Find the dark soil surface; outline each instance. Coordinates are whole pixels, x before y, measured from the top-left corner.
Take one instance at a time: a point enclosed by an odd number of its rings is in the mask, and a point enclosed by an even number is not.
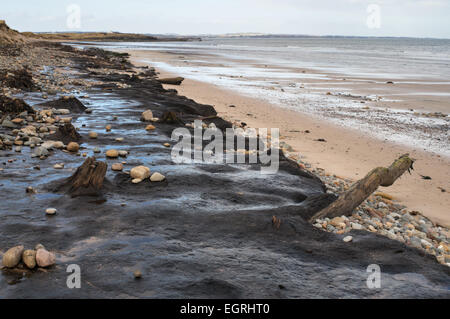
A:
[[[185,124],[206,116],[221,129],[230,124],[216,117],[213,107],[200,105],[171,91],[164,90],[151,71],[140,78],[114,73],[107,75],[86,72],[86,66],[96,62],[88,56],[80,56],[76,61],[78,70],[87,77],[102,80],[104,84],[78,96],[89,94],[89,98],[79,98],[93,113],[73,113],[74,123],[83,138],[80,152],[107,162],[109,167],[101,197],[74,197],[54,191],[84,162],[85,158],[56,150],[47,160],[32,158],[28,147],[21,152],[0,151],[1,167],[5,168],[0,173],[0,251],[5,252],[8,248],[21,244],[31,248],[40,243],[57,254],[57,265],[51,269],[21,274],[4,271],[0,274],[0,298],[317,298],[450,298],[450,270],[419,251],[387,238],[363,231],[352,231],[353,242],[345,243],[342,236],[318,230],[307,222],[307,218],[334,200],[320,180],[283,157],[277,175],[261,175],[260,165],[194,164],[174,164],[171,159],[171,148],[164,147],[163,143],[172,143],[170,132],[180,124],[154,123],[157,130],[145,132],[146,123],[140,121],[141,113],[149,108],[160,119],[166,111],[173,111]],[[112,163],[126,161],[125,171],[137,165],[145,165],[167,177],[166,181],[159,183],[144,182],[134,185],[127,173],[117,173],[110,170]],[[81,266],[82,289],[67,289],[67,269],[71,263]],[[372,290],[367,287],[367,266],[377,263],[381,268],[381,288]],[[130,153],[126,159],[106,160],[104,153],[109,149],[126,150]],[[43,101],[38,95],[29,94],[24,99],[36,108]],[[50,207],[58,208],[57,216],[47,217],[44,210]],[[39,192],[31,196],[24,192],[29,185]],[[132,275],[136,269],[142,272],[143,278],[137,281]],[[111,81],[127,84],[128,88],[117,89]],[[98,131],[98,139],[88,139],[89,131]],[[57,163],[65,163],[63,171],[52,168]],[[94,147],[101,149],[102,154],[93,154]],[[107,124],[112,126],[112,132],[104,131]],[[124,142],[115,141],[123,136]]]

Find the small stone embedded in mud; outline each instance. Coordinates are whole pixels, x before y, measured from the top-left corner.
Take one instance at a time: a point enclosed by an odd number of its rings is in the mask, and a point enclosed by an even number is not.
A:
[[[70,142],[67,146],[67,150],[70,152],[74,152],[72,153],[78,152],[78,151],[80,147],[78,143],[74,142]]]
[[[56,258],[54,254],[50,252],[48,252],[45,248],[41,248],[37,250],[36,257],[36,261],[38,266],[44,268],[46,268],[54,265],[56,261]]]
[[[342,240],[347,243],[353,241],[353,237],[351,236],[347,236]]]
[[[165,180],[166,179],[165,176],[157,172],[153,174],[150,179],[152,183],[153,182],[161,182]]]
[[[119,152],[117,150],[113,149],[110,150],[109,149],[106,153],[106,156],[109,158],[118,158],[119,156]]]
[[[47,209],[46,210],[46,215],[53,216],[51,215],[56,215],[57,211],[57,209],[53,208],[49,208]]]
[[[142,278],[142,274],[141,271],[137,270],[133,273],[135,279],[140,279]]]
[[[11,248],[3,255],[2,263],[4,267],[8,268],[12,268],[16,267],[19,263],[22,257],[22,255],[24,251],[24,247],[25,246],[22,245]]]
[[[34,269],[36,266],[36,251],[34,250],[25,250],[22,255],[22,260],[25,265],[30,269]]]
[[[141,116],[141,121],[148,122],[153,121],[151,120],[155,117],[153,117],[153,112],[150,110],[146,110],[148,111],[143,112]]]
[[[107,132],[110,132],[112,130],[112,126],[111,125],[107,125],[105,128]]]
[[[136,179],[140,179],[141,181],[150,177],[151,172],[150,168],[149,168],[145,166],[138,166],[131,169],[130,174],[131,178],[135,180]]]
[[[149,125],[145,128],[147,131],[151,131],[156,129],[157,128],[153,125]]]
[[[89,132],[89,138],[93,139],[97,139],[98,137],[98,133],[93,131]]]
[[[113,171],[122,171],[123,169],[123,164],[119,163],[114,163],[116,164],[113,164],[111,168],[112,168]]]

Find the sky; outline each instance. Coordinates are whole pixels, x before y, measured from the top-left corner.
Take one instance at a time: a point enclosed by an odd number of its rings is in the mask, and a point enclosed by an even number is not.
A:
[[[60,0],[20,1],[1,0],[0,19],[4,19],[13,28],[20,31],[48,32],[53,31],[110,31],[161,34],[173,33],[187,35],[238,33],[257,33],[361,36],[398,36],[450,38],[450,0],[220,0],[74,0],[70,1]]]

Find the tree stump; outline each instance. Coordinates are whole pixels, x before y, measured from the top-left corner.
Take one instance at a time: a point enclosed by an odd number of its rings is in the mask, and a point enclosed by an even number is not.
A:
[[[310,218],[310,222],[313,222],[317,219],[327,218],[332,218],[340,216],[348,216],[352,214],[355,209],[374,192],[376,191],[379,186],[387,187],[393,185],[395,181],[407,171],[409,172],[413,167],[414,160],[409,157],[409,154],[405,154],[398,159],[388,168],[382,167],[376,168],[367,174],[367,176],[352,185],[350,189],[343,194],[335,201],[327,207],[320,211]]]
[[[96,196],[100,195],[101,190],[106,173],[107,169],[107,164],[104,162],[97,162],[95,157],[89,157],[77,170],[63,185],[68,186],[68,192],[72,197],[85,196]]]
[[[71,123],[67,123],[63,126],[58,128],[58,129],[55,134],[49,136],[50,139],[58,141],[62,141],[63,143],[68,144],[71,142],[79,142],[82,138],[75,128]]]

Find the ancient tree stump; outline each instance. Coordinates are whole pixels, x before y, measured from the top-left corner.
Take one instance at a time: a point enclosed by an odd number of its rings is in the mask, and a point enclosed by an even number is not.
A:
[[[414,160],[409,157],[409,154],[405,154],[398,159],[388,168],[382,167],[377,168],[368,173],[367,176],[352,185],[350,189],[343,194],[335,201],[333,203],[310,218],[310,222],[314,222],[316,219],[327,218],[325,217],[332,218],[339,216],[348,216],[352,214],[355,209],[374,192],[376,191],[379,186],[387,187],[392,185],[395,181],[407,171],[409,172],[413,167]]]
[[[181,85],[181,84],[184,80],[184,78],[182,77],[175,77],[173,78],[168,78],[158,79],[158,81],[162,84],[177,85]]]
[[[71,123],[67,123],[63,126],[58,128],[58,130],[53,134],[49,136],[50,139],[58,141],[62,141],[63,143],[68,144],[71,142],[79,142],[82,138],[75,128]]]
[[[106,173],[107,169],[107,164],[104,162],[97,162],[95,157],[89,157],[65,183],[65,185],[69,187],[68,193],[73,197],[84,196],[95,196],[99,195],[101,190]]]

